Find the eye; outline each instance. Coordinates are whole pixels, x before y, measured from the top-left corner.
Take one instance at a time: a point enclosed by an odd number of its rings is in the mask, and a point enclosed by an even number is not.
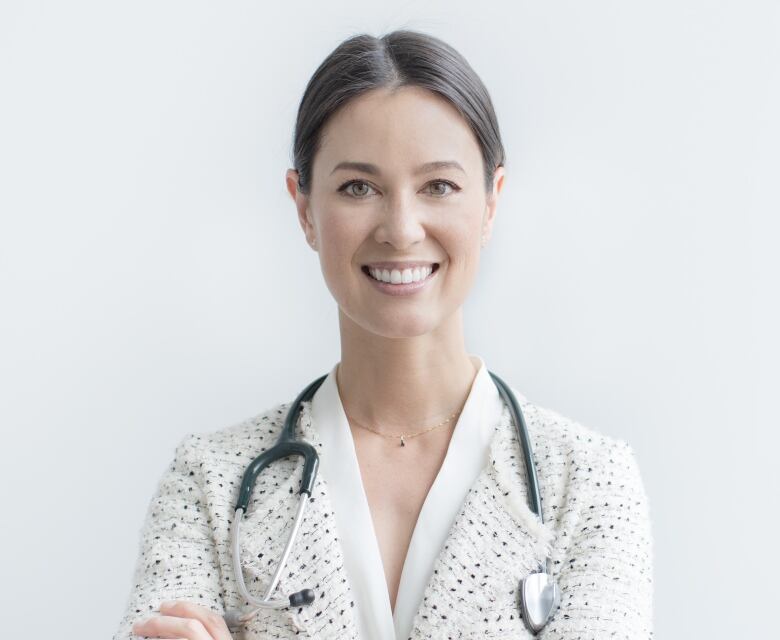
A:
[[[443,185],[450,188],[453,192],[461,190],[457,185],[449,181],[443,180],[436,180],[429,183],[429,185]],[[446,192],[439,191],[435,191],[432,193],[438,197],[443,196],[449,194]]]
[[[369,195],[364,189],[374,189],[368,183],[360,179],[354,179],[344,183],[338,188],[338,192],[342,193],[347,196],[356,199],[363,199]],[[460,187],[454,183],[446,180],[435,180],[428,183],[428,187],[434,186],[434,190],[428,192],[436,197],[440,197],[448,195],[453,192],[460,191]],[[360,188],[359,192],[350,189],[357,184]],[[450,191],[445,190],[448,186]]]
[[[361,180],[351,180],[341,185],[338,189],[338,192],[342,192],[349,197],[360,199],[364,198],[368,194],[364,193],[357,193],[349,190],[351,186],[356,185],[361,185],[365,187],[372,188],[365,181]]]

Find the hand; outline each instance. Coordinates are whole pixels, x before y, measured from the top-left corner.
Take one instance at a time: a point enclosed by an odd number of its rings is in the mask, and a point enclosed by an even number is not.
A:
[[[135,623],[132,628],[133,633],[144,636],[159,638],[175,638],[179,640],[232,640],[232,636],[222,616],[216,612],[203,606],[182,600],[162,602],[159,610],[162,615],[150,617]]]

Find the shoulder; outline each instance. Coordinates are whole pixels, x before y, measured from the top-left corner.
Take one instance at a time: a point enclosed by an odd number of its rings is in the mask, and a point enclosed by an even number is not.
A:
[[[574,540],[581,540],[608,530],[612,535],[627,539],[634,535],[643,538],[636,544],[648,544],[652,537],[650,530],[650,503],[634,450],[625,439],[608,435],[567,415],[523,398],[520,405],[524,415],[532,445],[534,461],[539,482],[545,526],[557,532],[559,552],[563,553]],[[512,445],[513,453],[496,452],[512,473],[513,487],[526,485],[525,465],[520,462],[519,445]]]
[[[590,425],[585,424],[579,420],[548,407],[529,400],[525,399],[520,404],[530,431],[540,440],[540,444],[548,448],[554,448],[561,452],[569,452],[574,455],[587,456],[599,456],[606,453],[631,450],[631,446],[625,439],[607,434]]]
[[[178,463],[189,467],[245,465],[261,453],[275,444],[284,423],[291,401],[285,401],[273,405],[258,413],[247,417],[239,421],[209,430],[186,433],[176,446],[174,465]]]
[[[523,398],[521,405],[534,449],[534,455],[540,471],[548,474],[565,476],[569,482],[576,481],[589,486],[594,491],[605,487],[610,488],[629,480],[636,483],[639,473],[636,455],[631,445],[623,438],[609,435],[572,417],[553,409]]]

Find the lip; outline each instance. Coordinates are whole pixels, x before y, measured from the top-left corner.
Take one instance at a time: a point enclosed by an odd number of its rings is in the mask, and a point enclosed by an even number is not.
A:
[[[395,284],[382,282],[375,279],[369,274],[367,265],[361,266],[361,271],[368,280],[380,291],[387,294],[397,296],[402,296],[415,294],[423,289],[437,276],[439,269],[438,263],[434,263],[434,269],[426,279],[416,282]]]
[[[425,267],[438,265],[440,263],[430,260],[426,261],[409,261],[387,262],[373,262],[362,265],[364,267],[384,269],[392,270],[395,269],[401,271],[408,268],[413,269],[419,267]]]

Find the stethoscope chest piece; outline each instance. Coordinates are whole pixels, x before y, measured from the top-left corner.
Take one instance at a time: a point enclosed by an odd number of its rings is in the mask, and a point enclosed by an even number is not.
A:
[[[532,632],[536,633],[544,627],[552,614],[556,611],[560,602],[560,590],[554,578],[546,572],[542,571],[530,574],[520,582],[520,598],[523,618],[526,624]]]

